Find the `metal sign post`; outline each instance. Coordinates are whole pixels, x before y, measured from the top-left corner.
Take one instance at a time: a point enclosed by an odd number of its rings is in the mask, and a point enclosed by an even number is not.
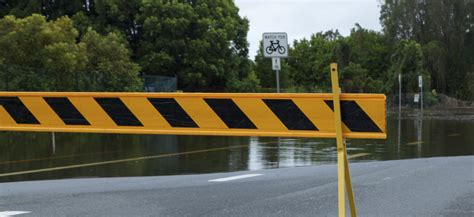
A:
[[[276,76],[276,81],[277,93],[280,93],[280,88],[279,73],[281,69],[281,65],[280,58],[288,58],[288,42],[287,38],[288,38],[286,33],[263,33],[263,41],[264,57],[268,58],[272,58],[272,69],[275,70]]]
[[[398,77],[399,88],[398,107],[398,143],[397,141],[398,147],[398,154],[400,154],[400,150],[401,136],[401,75],[399,72]]]
[[[398,96],[399,100],[399,107],[398,105],[399,109],[399,117],[401,113],[401,104],[402,90],[401,75],[402,74],[398,74],[399,90],[399,98]]]
[[[280,59],[279,57],[276,57],[272,58],[272,69],[275,70],[276,74],[276,81],[277,93],[280,93],[280,87],[279,76],[279,72],[281,69]]]
[[[423,85],[422,76],[420,76],[422,75],[418,76],[418,82],[420,90],[420,104],[421,112],[423,112]]]

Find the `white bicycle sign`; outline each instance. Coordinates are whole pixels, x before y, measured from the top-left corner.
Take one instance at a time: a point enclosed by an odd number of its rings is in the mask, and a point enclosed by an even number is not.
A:
[[[264,33],[263,36],[263,41],[264,57],[272,58],[275,57],[285,58],[288,57],[288,43],[287,34],[285,33]]]
[[[268,54],[272,54],[273,52],[277,52],[281,54],[284,54],[286,52],[286,48],[280,45],[280,40],[276,40],[276,42],[275,42],[272,40],[270,40],[270,45],[265,48],[265,52]]]

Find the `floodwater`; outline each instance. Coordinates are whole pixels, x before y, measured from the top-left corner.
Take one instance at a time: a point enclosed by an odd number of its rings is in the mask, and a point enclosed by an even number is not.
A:
[[[335,139],[279,138],[249,137],[176,136],[152,135],[81,134],[65,133],[54,133],[54,144],[50,133],[0,132],[0,182],[71,178],[141,176],[189,174],[291,167],[337,163]],[[416,110],[400,116],[393,114],[389,115],[387,124],[388,136],[387,140],[348,140],[348,152],[351,162],[391,160],[428,157],[474,155],[474,122],[472,114],[455,114],[445,118],[441,116],[423,116]]]

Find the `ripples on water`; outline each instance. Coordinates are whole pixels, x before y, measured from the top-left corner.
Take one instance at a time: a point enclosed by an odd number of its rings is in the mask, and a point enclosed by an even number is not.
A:
[[[175,136],[151,135],[78,134],[66,133],[56,133],[56,146],[52,145],[50,133],[0,132],[0,182],[65,178],[94,177],[142,176],[205,173],[276,168],[336,163],[336,145],[334,139],[283,138],[248,137]],[[474,155],[474,121],[463,118],[419,118],[407,116],[399,121],[397,117],[388,117],[388,140],[348,140],[348,152],[352,162],[389,160],[425,157]],[[48,167],[49,171],[38,171]]]

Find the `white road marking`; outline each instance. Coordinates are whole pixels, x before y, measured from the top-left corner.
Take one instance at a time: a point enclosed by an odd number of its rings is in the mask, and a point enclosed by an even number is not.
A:
[[[0,217],[8,217],[16,215],[27,214],[31,212],[29,211],[4,211],[0,212]]]
[[[349,154],[348,159],[352,159],[356,158],[370,155],[370,153],[359,153],[351,155],[350,156]]]
[[[244,175],[233,176],[229,177],[216,179],[208,180],[210,182],[222,182],[235,180],[240,179],[248,178],[253,177],[260,176],[263,174],[246,174]]]

